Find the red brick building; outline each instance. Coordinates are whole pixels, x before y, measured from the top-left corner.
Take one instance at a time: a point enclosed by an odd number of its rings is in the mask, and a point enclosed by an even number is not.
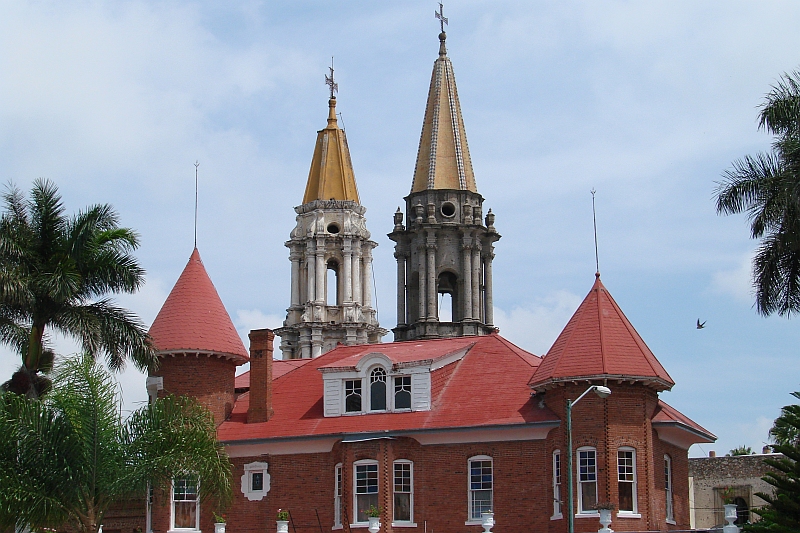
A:
[[[497,531],[567,532],[567,459],[566,404],[595,384],[612,389],[609,398],[587,395],[572,411],[575,531],[598,530],[597,502],[614,503],[613,528],[618,531],[651,531],[689,528],[687,450],[692,443],[711,442],[715,437],[658,398],[675,384],[597,277],[590,291],[547,354],[536,356],[502,338],[492,323],[492,266],[494,243],[500,239],[491,210],[485,216],[472,167],[452,69],[441,32],[411,194],[406,199],[406,213],[396,212],[392,234],[398,266],[397,343],[377,343],[386,331],[378,326],[369,288],[373,243],[367,233],[344,134],[337,128],[332,71],[328,126],[319,132],[304,204],[296,208],[298,224],[287,243],[292,264],[291,301],[284,327],[277,330],[285,360],[273,360],[273,331],[252,330],[247,353],[196,251],[149,331],[162,357],[161,369],[147,380],[150,394],[189,394],[200,398],[213,412],[235,472],[235,499],[227,513],[229,533],[271,531],[279,507],[290,511],[295,532],[367,528],[367,509],[380,508],[382,532],[480,532],[481,512],[494,511]],[[175,481],[169,494],[154,497],[148,509],[148,527],[156,533],[212,531],[214,510],[197,503],[203,483],[189,476]],[[453,302],[449,320],[436,302],[445,295]],[[236,367],[249,361],[251,371],[235,378]]]

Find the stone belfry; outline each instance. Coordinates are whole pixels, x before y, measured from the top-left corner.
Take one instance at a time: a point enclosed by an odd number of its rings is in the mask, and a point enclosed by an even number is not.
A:
[[[434,64],[411,192],[405,199],[405,217],[400,209],[394,214],[394,229],[388,237],[396,243],[395,256],[397,260],[397,326],[393,329],[395,340],[485,335],[493,332],[492,275],[493,245],[500,237],[494,227],[494,215],[489,211],[484,218],[482,210],[483,198],[477,190],[451,62],[446,53],[444,25],[446,20],[440,11],[436,16],[442,21],[439,56]],[[439,304],[449,301],[449,310]],[[449,321],[440,320],[448,315]]]
[[[376,311],[372,304],[372,250],[377,246],[366,227],[365,208],[360,203],[345,133],[337,124],[335,93],[337,89],[332,67],[325,81],[330,87],[329,112],[326,128],[319,130],[302,206],[295,207],[297,223],[285,245],[290,249],[291,273],[291,303],[283,326],[274,332],[281,337],[282,359],[310,358],[319,356],[333,348],[340,342],[347,345],[379,342],[388,331],[379,327]]]

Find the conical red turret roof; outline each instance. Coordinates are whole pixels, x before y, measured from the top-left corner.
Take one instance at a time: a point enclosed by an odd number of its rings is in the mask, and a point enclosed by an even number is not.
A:
[[[249,361],[248,354],[217,292],[204,267],[197,248],[195,248],[187,264],[154,321],[149,332],[159,353],[192,352],[208,352],[231,358],[239,364]]]
[[[529,385],[537,390],[547,388],[549,384],[586,379],[616,379],[641,381],[659,390],[669,390],[675,383],[636,331],[600,280],[598,273],[594,285],[546,355],[530,380]]]

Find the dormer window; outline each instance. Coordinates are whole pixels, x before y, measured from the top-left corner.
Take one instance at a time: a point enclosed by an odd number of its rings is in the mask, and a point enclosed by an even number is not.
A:
[[[411,376],[399,376],[394,378],[394,409],[411,409]]]
[[[362,379],[357,379],[355,380],[345,380],[345,410],[347,413],[358,412],[362,411]]]
[[[387,375],[385,369],[381,367],[377,367],[370,372],[370,411],[386,411],[386,395],[387,389],[386,385]]]

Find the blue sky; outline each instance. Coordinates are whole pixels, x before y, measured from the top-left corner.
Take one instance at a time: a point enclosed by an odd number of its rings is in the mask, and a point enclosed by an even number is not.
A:
[[[717,217],[713,201],[715,183],[736,158],[769,149],[770,137],[756,128],[758,104],[780,74],[798,67],[800,4],[790,1],[739,2],[649,1],[486,2],[461,0],[446,3],[449,54],[453,62],[478,186],[502,236],[494,261],[496,321],[505,337],[536,354],[545,353],[593,283],[594,265],[590,189],[597,189],[600,268],[606,286],[677,384],[661,397],[720,437],[715,445],[692,448],[693,456],[747,444],[760,451],[772,421],[800,387],[797,320],[759,317],[753,310],[748,267],[754,248],[744,216]],[[389,239],[393,213],[410,188],[431,69],[438,50],[436,2],[296,1],[287,2],[8,2],[0,4],[0,176],[26,190],[37,176],[57,182],[69,212],[97,202],[110,202],[143,239],[138,255],[149,275],[141,293],[118,299],[150,324],[187,261],[193,245],[194,161],[200,160],[198,245],[207,269],[242,336],[251,328],[280,325],[289,300],[289,260],[284,244],[294,224],[294,206],[301,202],[317,130],[325,126],[328,93],[323,81],[332,55],[336,58],[339,103],[369,227],[376,241],[375,278],[381,325],[394,326],[395,266]],[[119,377],[128,408],[145,399],[143,376],[130,369]],[[18,360],[7,352],[0,355],[0,374],[10,375]],[[697,318],[708,321],[704,331],[694,328]]]

